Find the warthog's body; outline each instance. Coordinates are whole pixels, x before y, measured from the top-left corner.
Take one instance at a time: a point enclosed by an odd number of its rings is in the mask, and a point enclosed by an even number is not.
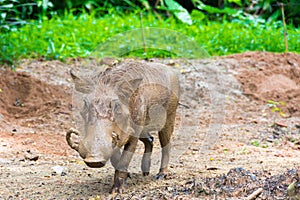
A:
[[[83,130],[84,137],[78,145],[73,143],[70,138],[72,131],[67,134],[67,140],[70,146],[77,150],[88,166],[93,167],[103,167],[109,158],[112,164],[116,170],[113,188],[113,191],[122,192],[123,184],[127,176],[127,169],[139,139],[145,144],[145,151],[142,161],[142,170],[144,175],[149,175],[153,139],[149,133],[151,131],[158,131],[160,143],[162,148],[162,157],[160,171],[157,177],[163,177],[169,163],[170,138],[173,131],[175,118],[179,95],[179,84],[177,74],[169,67],[156,63],[149,63],[133,61],[129,61],[108,69],[95,75],[90,79],[86,79],[80,78],[71,73],[75,83],[75,89],[85,95],[84,105],[81,114],[85,122]],[[121,155],[120,151],[121,147],[125,147]]]

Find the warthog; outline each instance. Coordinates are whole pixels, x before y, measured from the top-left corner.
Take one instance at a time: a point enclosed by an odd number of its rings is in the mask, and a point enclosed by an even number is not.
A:
[[[77,150],[84,161],[89,167],[98,168],[103,167],[109,158],[115,170],[114,183],[112,188],[112,192],[122,192],[124,189],[124,184],[128,174],[127,170],[133,154],[136,148],[138,140],[143,141],[145,148],[141,167],[144,175],[148,175],[150,170],[152,147],[153,149],[153,138],[149,132],[154,131],[158,131],[159,140],[162,148],[162,156],[160,170],[155,178],[163,178],[166,174],[169,161],[170,147],[170,140],[174,127],[175,117],[179,99],[179,81],[176,72],[169,67],[158,63],[151,63],[132,61],[128,61],[95,74],[90,78],[83,78],[71,73],[77,91],[83,94],[84,104],[80,113],[84,121],[83,133],[71,129],[66,136],[67,142],[73,149]],[[83,134],[82,140],[76,144],[71,138],[71,134]],[[124,146],[122,154],[120,150]]]

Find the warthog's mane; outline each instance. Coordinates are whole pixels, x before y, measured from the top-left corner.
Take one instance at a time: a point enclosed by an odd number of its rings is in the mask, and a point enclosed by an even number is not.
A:
[[[138,79],[142,79],[142,84],[159,84],[167,86],[168,78],[167,74],[162,74],[161,69],[162,65],[157,63],[149,63],[138,61],[125,61],[116,66],[106,68],[104,71],[100,72],[93,77],[94,82],[101,87],[107,87],[114,88],[120,84],[125,84],[132,80]]]

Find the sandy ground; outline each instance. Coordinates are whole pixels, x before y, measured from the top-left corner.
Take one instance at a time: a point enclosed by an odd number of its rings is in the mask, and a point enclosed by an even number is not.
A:
[[[177,112],[176,125],[172,145],[172,156],[169,174],[165,180],[157,181],[151,177],[157,173],[159,166],[160,150],[156,134],[150,177],[141,176],[140,163],[143,149],[140,143],[130,167],[131,176],[128,180],[126,193],[121,195],[109,195],[114,171],[110,164],[100,169],[92,169],[87,167],[77,153],[68,146],[65,140],[65,132],[75,125],[72,119],[73,108],[72,103],[72,83],[68,73],[71,68],[76,71],[92,71],[95,67],[104,63],[88,63],[84,60],[77,59],[69,60],[65,63],[53,61],[24,60],[15,73],[1,68],[0,74],[0,199],[192,199],[239,199],[247,197],[257,190],[261,190],[257,199],[295,199],[300,196],[300,171],[300,55],[290,53],[278,54],[263,52],[249,52],[230,56],[200,60],[187,60],[153,59],[178,70],[180,74],[182,93],[180,103],[186,106],[180,106]]]

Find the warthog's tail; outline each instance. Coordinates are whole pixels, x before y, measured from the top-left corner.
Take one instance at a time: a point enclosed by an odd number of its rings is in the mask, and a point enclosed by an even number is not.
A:
[[[77,152],[79,148],[79,144],[75,142],[74,143],[71,139],[72,134],[74,134],[78,136],[80,135],[79,131],[73,128],[70,128],[69,132],[68,130],[66,134],[66,139],[68,144],[71,148],[76,150]]]

